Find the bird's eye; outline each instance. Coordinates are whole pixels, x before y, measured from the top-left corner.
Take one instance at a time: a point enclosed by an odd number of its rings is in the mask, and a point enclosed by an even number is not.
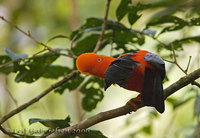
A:
[[[103,60],[100,58],[97,59],[98,63],[99,62]]]

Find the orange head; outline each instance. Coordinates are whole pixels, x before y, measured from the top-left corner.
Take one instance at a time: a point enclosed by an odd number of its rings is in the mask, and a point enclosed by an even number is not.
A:
[[[84,74],[88,75],[92,75],[96,77],[103,78],[105,77],[105,73],[111,62],[115,60],[115,58],[111,57],[104,56],[100,56],[94,53],[86,53],[82,54],[78,57],[76,61],[76,65],[79,71]]]

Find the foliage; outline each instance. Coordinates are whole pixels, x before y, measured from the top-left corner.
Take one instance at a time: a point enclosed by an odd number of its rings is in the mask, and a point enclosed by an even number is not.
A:
[[[191,35],[190,33],[187,33],[171,40],[171,38],[162,40],[162,36],[172,33],[179,33],[186,32],[191,29],[200,26],[200,13],[198,4],[200,5],[199,1],[191,0],[193,1],[185,0],[169,0],[143,3],[142,1],[138,3],[134,3],[130,0],[120,0],[120,2],[116,9],[115,14],[116,17],[110,18],[107,21],[105,32],[103,36],[102,44],[98,50],[100,53],[108,47],[111,47],[110,54],[115,57],[121,54],[136,51],[142,49],[147,43],[147,38],[150,38],[156,43],[152,46],[148,46],[154,48],[159,54],[167,59],[171,59],[171,54],[162,54],[163,51],[171,52],[172,50],[170,46],[173,45],[175,51],[183,51],[183,46],[187,44],[196,43],[200,44],[200,34]],[[36,51],[31,57],[26,54],[18,54],[7,48],[5,49],[6,55],[0,55],[0,72],[7,75],[14,73],[15,75],[15,82],[33,83],[37,81],[41,78],[52,79],[58,79],[65,76],[76,69],[75,64],[71,68],[68,66],[59,65],[56,61],[62,58],[62,52],[67,53],[67,57],[71,57],[74,63],[75,63],[75,57],[86,52],[92,52],[95,48],[102,30],[102,25],[104,21],[104,17],[88,17],[85,23],[71,33],[70,37],[63,35],[56,35],[50,38],[46,43],[50,43],[54,40],[62,38],[63,39],[69,39],[71,42],[66,49],[48,48],[43,45],[44,49]],[[82,94],[82,106],[85,111],[90,112],[96,108],[99,102],[103,100],[104,96],[103,92],[104,81],[96,78],[79,75],[75,78],[68,81],[54,90],[56,93],[63,94],[67,90],[70,92],[77,90]],[[200,112],[200,96],[198,91],[196,96],[189,96],[184,99],[177,100],[176,98],[168,98],[167,101],[173,106],[173,110],[175,110],[191,100],[195,98],[194,111],[194,116],[199,118]],[[65,119],[46,119],[32,118],[29,120],[29,124],[39,122],[48,127],[53,128],[59,127],[62,128],[70,126],[70,118],[69,116]],[[79,136],[84,138],[93,137],[105,137],[100,131],[92,130],[88,133],[80,134]],[[148,135],[152,135],[152,121],[149,124],[145,125],[138,130],[138,132],[143,132]],[[139,22],[141,23],[141,20],[145,20],[142,29],[134,29],[135,25]],[[148,12],[152,12],[153,16],[147,20],[143,19],[148,16]],[[19,15],[16,12],[16,16],[13,20],[14,22]],[[156,113],[154,117],[159,117]],[[128,26],[126,22],[126,18],[128,22]],[[59,26],[53,25],[59,28]]]

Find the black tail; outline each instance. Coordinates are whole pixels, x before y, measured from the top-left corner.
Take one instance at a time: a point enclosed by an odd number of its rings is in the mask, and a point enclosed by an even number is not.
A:
[[[156,108],[160,113],[163,113],[165,109],[164,100],[163,86],[162,83],[163,80],[160,74],[154,70],[147,68],[145,68],[145,76],[144,80],[143,87],[141,95],[141,99],[144,105],[147,106],[152,106]]]

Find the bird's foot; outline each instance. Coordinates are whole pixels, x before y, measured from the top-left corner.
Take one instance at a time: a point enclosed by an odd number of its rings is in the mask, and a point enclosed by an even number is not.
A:
[[[133,109],[133,111],[136,111],[145,105],[142,104],[141,97],[139,94],[138,96],[129,100],[126,104],[127,105],[131,105]]]

